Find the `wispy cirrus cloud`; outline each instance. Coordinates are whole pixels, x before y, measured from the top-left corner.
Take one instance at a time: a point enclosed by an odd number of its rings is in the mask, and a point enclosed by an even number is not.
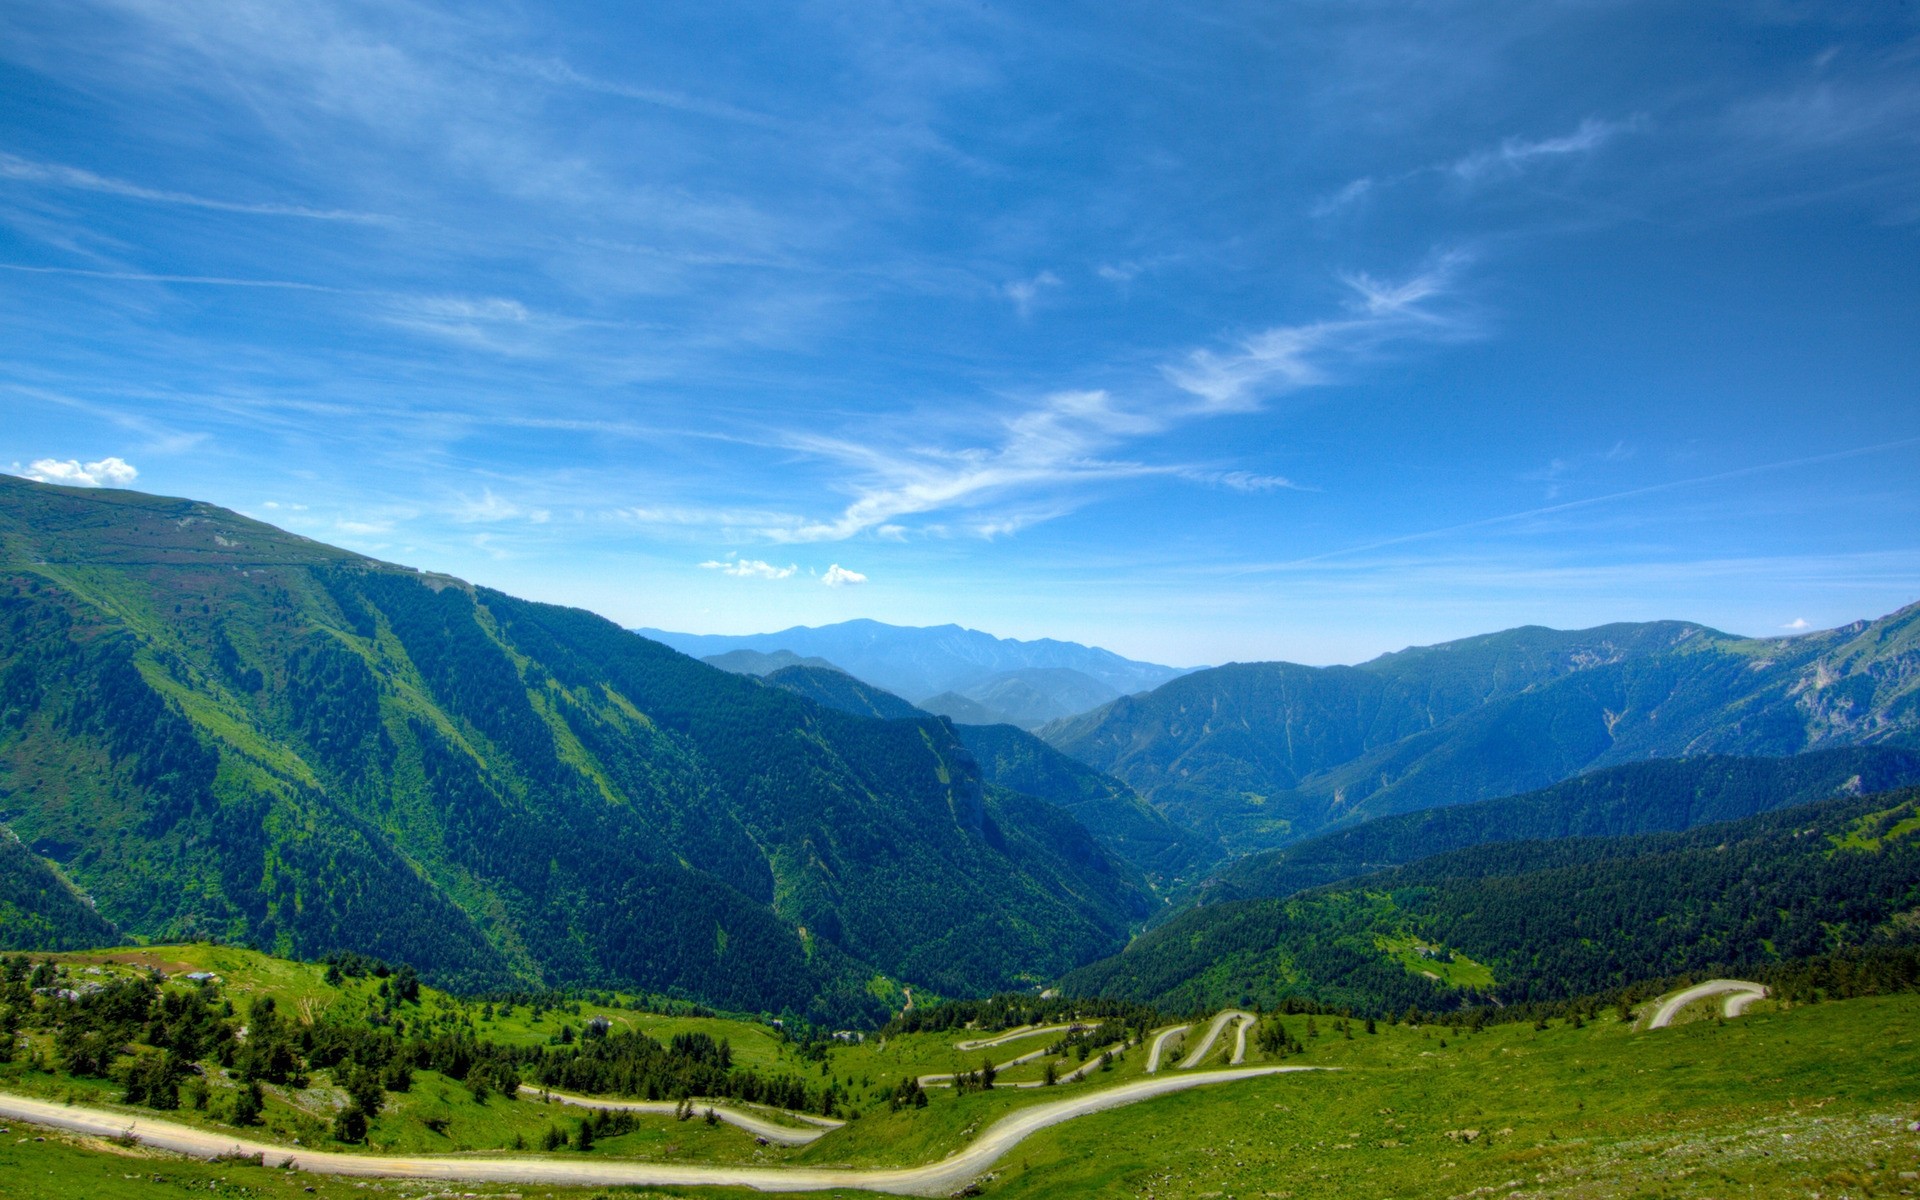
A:
[[[142,185],[66,165],[40,162],[0,151],[0,178],[16,182],[114,195],[148,202],[195,207],[229,213],[376,224],[390,223],[395,219],[381,214],[284,203],[228,200]]]
[[[1468,330],[1460,319],[1433,308],[1432,303],[1449,293],[1455,276],[1468,260],[1462,252],[1442,256],[1433,266],[1404,280],[1392,283],[1361,272],[1341,277],[1351,292],[1346,315],[1298,324],[1273,327],[1243,339],[1232,351],[1195,350],[1183,361],[1163,368],[1168,381],[1198,401],[1202,415],[1254,411],[1271,395],[1329,382],[1335,362],[1354,358],[1386,342],[1416,338],[1459,337]]]
[[[1497,146],[1473,152],[1456,160],[1447,167],[1448,172],[1461,181],[1471,184],[1495,177],[1514,174],[1536,160],[1562,158],[1594,151],[1621,133],[1638,126],[1639,118],[1617,122],[1588,117],[1575,129],[1563,135],[1536,139],[1509,136]]]
[[[890,445],[871,431],[858,439],[796,433],[781,441],[784,447],[841,464],[856,498],[835,519],[764,526],[756,532],[771,541],[800,543],[842,540],[875,530],[904,537],[903,519],[948,511],[974,511],[959,527],[976,537],[994,538],[1073,510],[1093,485],[1130,478],[1171,477],[1246,493],[1298,488],[1291,479],[1248,471],[1146,461],[1123,451],[1195,420],[1257,411],[1276,395],[1330,381],[1354,361],[1394,342],[1463,337],[1472,332],[1468,323],[1436,305],[1454,289],[1453,278],[1467,260],[1456,252],[1406,279],[1391,282],[1362,272],[1341,276],[1349,294],[1345,313],[1337,317],[1271,328],[1244,339],[1231,351],[1198,350],[1163,368],[1161,385],[1144,384],[1136,397],[1124,399],[1107,389],[1061,390],[995,422],[995,436],[966,446]]]
[[[1042,270],[1030,278],[1009,282],[1002,287],[1001,292],[1013,304],[1018,315],[1024,319],[1030,316],[1036,303],[1044,292],[1061,287],[1064,283],[1052,270]]]

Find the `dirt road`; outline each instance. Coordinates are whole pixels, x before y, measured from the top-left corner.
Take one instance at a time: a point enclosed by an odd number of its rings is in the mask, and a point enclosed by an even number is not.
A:
[[[1191,1025],[1180,1025],[1162,1031],[1156,1036],[1150,1046],[1149,1056],[1145,1071],[1148,1075],[1158,1073],[1165,1044],[1173,1037],[1183,1034],[1191,1029]]]
[[[299,1150],[161,1120],[0,1094],[0,1116],[93,1136],[128,1137],[155,1148],[204,1157],[222,1154],[261,1155],[263,1163],[330,1175],[592,1187],[731,1186],[766,1191],[809,1191],[848,1188],[904,1195],[942,1196],[961,1189],[1027,1136],[1067,1120],[1199,1086],[1324,1068],[1264,1066],[1160,1076],[1022,1109],[995,1122],[972,1143],[939,1162],[911,1168],[870,1170],[800,1167],[738,1167],[559,1158],[462,1157],[458,1158],[375,1156]]]
[[[954,1043],[955,1050],[966,1052],[989,1048],[1012,1041],[1052,1033],[1064,1033],[1077,1028],[1089,1029],[1098,1027],[1101,1022],[1087,1022],[1040,1026],[1027,1026],[1019,1027],[989,1038],[966,1040]]]
[[[1240,1043],[1240,1054],[1244,1057],[1244,1027],[1255,1020],[1253,1014],[1238,1010],[1224,1010],[1214,1017],[1200,1043],[1179,1065],[1181,1070],[1191,1069],[1203,1061],[1211,1051],[1225,1026],[1231,1020],[1240,1020],[1242,1024]]]
[[[809,1124],[813,1128],[800,1128],[778,1124],[759,1114],[723,1103],[695,1100],[692,1105],[696,1116],[703,1117],[710,1110],[720,1120],[772,1142],[793,1146],[808,1144],[844,1123],[838,1120],[779,1110],[786,1117]],[[672,1101],[641,1101],[582,1096],[547,1089],[544,1093],[556,1103],[573,1106],[672,1115],[676,1113],[678,1105]],[[522,1097],[533,1098],[543,1094],[523,1087]]]
[[[1753,1002],[1766,996],[1768,990],[1762,985],[1747,981],[1719,979],[1708,981],[1683,990],[1661,1003],[1648,1025],[1649,1029],[1666,1028],[1685,1006],[1695,1001],[1715,995],[1729,995],[1723,1010],[1728,1017],[1737,1017]]]

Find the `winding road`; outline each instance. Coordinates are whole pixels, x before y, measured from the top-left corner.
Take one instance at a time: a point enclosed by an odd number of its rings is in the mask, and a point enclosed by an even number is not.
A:
[[[768,1141],[790,1146],[806,1145],[845,1123],[843,1121],[778,1109],[784,1115],[815,1127],[810,1129],[800,1129],[774,1123],[751,1111],[716,1102],[696,1100],[691,1101],[697,1116],[710,1111],[721,1121],[733,1125]],[[638,1101],[582,1096],[547,1089],[542,1094],[523,1087],[522,1094],[530,1097],[543,1094],[556,1103],[587,1108],[629,1111],[654,1114],[677,1115],[678,1103],[671,1101]]]
[[[1241,1023],[1234,1062],[1239,1063],[1244,1057],[1246,1029],[1256,1020],[1253,1014],[1239,1010],[1224,1010],[1214,1017],[1199,1045],[1178,1064],[1181,1070],[1191,1069],[1202,1062],[1212,1050],[1221,1033],[1229,1021],[1238,1019]]]
[[[955,1049],[964,1052],[985,1049],[1010,1042],[1044,1034],[1066,1032],[1076,1029],[1086,1029],[1097,1028],[1101,1022],[1060,1024],[1048,1026],[1027,1026],[1019,1027],[989,1038],[965,1040],[953,1044]]]
[[[1150,1047],[1149,1055],[1145,1070],[1148,1075],[1158,1073],[1165,1044],[1172,1038],[1191,1030],[1191,1025],[1178,1025],[1162,1031],[1155,1037]]]
[[[1661,1003],[1648,1024],[1647,1029],[1663,1028],[1669,1025],[1682,1009],[1695,1001],[1717,995],[1728,995],[1722,1010],[1727,1017],[1738,1017],[1754,1002],[1767,996],[1769,990],[1762,985],[1748,981],[1715,979],[1693,986],[1673,995]]]
[[[1027,1136],[1067,1120],[1196,1087],[1256,1077],[1327,1069],[1307,1067],[1262,1066],[1160,1076],[1025,1108],[1001,1118],[967,1146],[944,1159],[918,1167],[882,1169],[706,1166],[589,1159],[480,1157],[399,1157],[298,1150],[162,1120],[0,1094],[0,1116],[91,1136],[129,1138],[158,1149],[205,1157],[225,1154],[260,1155],[263,1163],[330,1175],[566,1186],[733,1186],[765,1191],[810,1191],[849,1188],[904,1195],[941,1196],[961,1189]]]

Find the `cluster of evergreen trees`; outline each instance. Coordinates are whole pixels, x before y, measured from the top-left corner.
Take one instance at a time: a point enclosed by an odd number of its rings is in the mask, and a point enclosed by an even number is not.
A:
[[[1470,847],[1284,900],[1240,901],[1193,910],[1140,938],[1121,955],[1072,973],[1064,981],[1071,993],[1115,995],[1176,1010],[1277,1002],[1294,995],[1372,1015],[1459,1010],[1497,1001],[1510,1006],[1604,993],[1640,981],[1715,970],[1752,974],[1771,965],[1816,957],[1840,946],[1901,945],[1920,935],[1894,917],[1920,904],[1920,837],[1912,832],[1920,790],[1823,801],[1685,831],[1609,838],[1571,838]],[[1490,969],[1496,983],[1475,989],[1407,969],[1382,945],[1409,937],[1462,954]]]
[[[676,1035],[667,1045],[636,1032],[610,1032],[604,1021],[589,1022],[577,1040],[568,1025],[553,1045],[514,1046],[483,1039],[466,1029],[433,1020],[419,1005],[418,979],[404,966],[382,980],[388,1002],[361,1023],[329,1018],[297,1023],[280,1011],[271,997],[257,997],[242,1016],[214,983],[165,987],[151,976],[115,976],[102,983],[79,980],[48,962],[34,965],[23,954],[7,960],[0,984],[0,1054],[11,1055],[22,1027],[52,1032],[57,1065],[75,1075],[119,1080],[127,1102],[162,1110],[210,1107],[209,1071],[222,1070],[239,1085],[219,1115],[239,1126],[258,1121],[267,1084],[306,1087],[316,1072],[326,1072],[349,1099],[333,1123],[336,1138],[360,1142],[390,1093],[410,1091],[415,1071],[427,1070],[462,1083],[476,1100],[513,1099],[524,1085],[648,1099],[724,1098],[831,1114],[842,1098],[835,1088],[811,1089],[801,1080],[734,1067],[729,1043],[698,1032]],[[360,969],[371,959],[333,963],[333,970]]]

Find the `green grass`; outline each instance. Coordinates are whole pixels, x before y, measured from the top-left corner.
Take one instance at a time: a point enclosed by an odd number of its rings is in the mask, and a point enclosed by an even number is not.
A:
[[[1303,1017],[1287,1018],[1307,1050],[1290,1062],[1342,1070],[1256,1079],[1180,1093],[1056,1126],[1018,1145],[981,1184],[986,1195],[1015,1197],[1455,1197],[1469,1194],[1652,1197],[1896,1195],[1920,1191],[1901,1171],[1920,1171],[1920,1138],[1904,1129],[1920,1112],[1920,996],[1904,995],[1782,1007],[1725,1022],[1707,1018],[1653,1032],[1605,1018],[1581,1027],[1498,1026],[1474,1035],[1390,1026],[1345,1038],[1325,1019],[1308,1038]],[[927,1109],[871,1113],[797,1153],[775,1154],[728,1129],[667,1122],[599,1144],[595,1160],[619,1154],[693,1161],[784,1161],[871,1166],[925,1162],[949,1152],[1009,1110],[1069,1093],[1038,1089],[961,1095],[936,1090]],[[0,1136],[0,1195],[26,1197],[204,1195],[220,1177],[251,1195],[344,1194],[355,1185],[253,1168],[134,1158],[101,1143],[21,1142]],[[557,1198],[735,1195],[719,1189],[541,1189]],[[453,1190],[484,1195],[519,1189],[386,1183],[372,1190],[418,1195]],[[408,1103],[428,1101],[447,1084],[423,1071]],[[498,1120],[546,1115],[524,1100]],[[1131,1062],[1092,1086],[1117,1081]]]
[[[1429,957],[1421,952],[1437,953],[1445,948],[1413,938],[1376,938],[1377,945],[1391,955],[1411,974],[1426,975],[1452,987],[1491,990],[1497,981],[1492,971],[1484,965],[1456,951],[1451,952],[1449,960],[1444,961],[1436,957]]]

